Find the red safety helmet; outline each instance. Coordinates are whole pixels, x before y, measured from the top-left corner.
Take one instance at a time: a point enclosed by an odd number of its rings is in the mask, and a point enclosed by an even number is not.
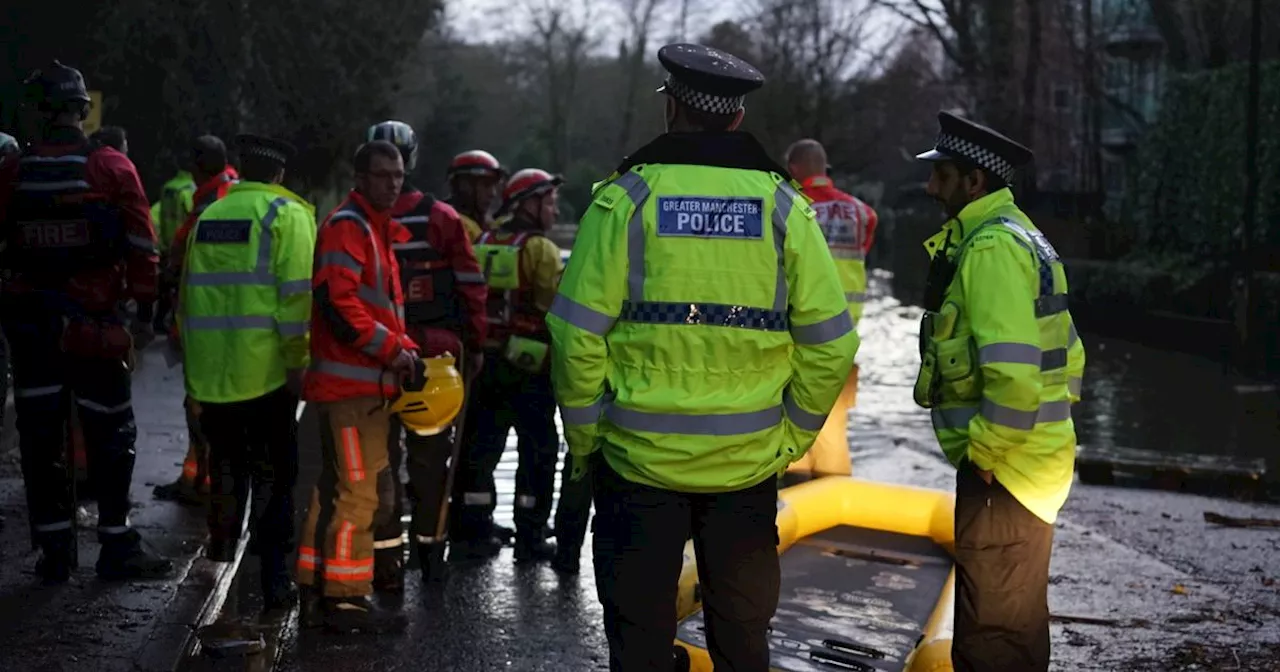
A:
[[[502,212],[508,212],[518,203],[526,199],[540,196],[549,192],[563,184],[563,179],[558,175],[553,175],[541,169],[531,168],[518,171],[508,180],[502,190]]]
[[[451,160],[447,172],[447,177],[451,179],[456,176],[463,175],[502,177],[506,172],[494,156],[484,150],[471,150],[457,155]]]

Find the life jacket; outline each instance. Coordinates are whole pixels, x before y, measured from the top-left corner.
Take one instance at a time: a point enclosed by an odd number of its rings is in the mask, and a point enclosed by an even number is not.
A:
[[[548,342],[549,338],[544,313],[537,308],[533,287],[521,265],[524,250],[530,240],[544,234],[534,231],[513,232],[501,229],[484,231],[475,244],[476,256],[489,287],[488,299],[486,304],[489,328],[488,343],[500,347],[510,336],[520,336]]]
[[[432,223],[432,212],[437,200],[432,195],[414,191],[402,194],[393,211],[393,217],[410,232],[412,239],[392,245],[399,263],[401,286],[404,297],[405,325],[443,329],[458,333],[461,329],[456,293],[456,277],[451,262],[429,242],[428,232]]]
[[[98,149],[84,139],[68,151],[63,145],[41,144],[29,147],[20,160],[10,214],[9,248],[14,270],[36,287],[56,288],[85,271],[112,266],[124,260],[127,244],[119,211],[87,181],[88,158]]]

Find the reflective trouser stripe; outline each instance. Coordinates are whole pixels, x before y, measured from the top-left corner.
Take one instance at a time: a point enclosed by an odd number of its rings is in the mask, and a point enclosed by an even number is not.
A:
[[[129,410],[133,407],[130,400],[117,405],[109,407],[86,399],[76,398],[77,405],[88,410],[103,414],[118,414]]]
[[[486,506],[493,503],[492,493],[486,492],[465,492],[463,495],[463,504],[469,506]]]
[[[354,427],[343,427],[341,431],[341,447],[348,473],[348,479],[352,482],[359,482],[364,480],[366,476],[361,451],[358,430]]]
[[[31,398],[55,395],[59,393],[64,389],[64,385],[52,385],[47,386],[28,388],[16,388],[14,391],[15,398]]]
[[[373,543],[374,550],[383,550],[401,547],[404,545],[404,541],[403,537],[398,536],[390,539],[380,540],[375,540]]]
[[[530,495],[518,495],[515,502],[517,508],[523,508],[530,509],[537,506],[537,497]]]

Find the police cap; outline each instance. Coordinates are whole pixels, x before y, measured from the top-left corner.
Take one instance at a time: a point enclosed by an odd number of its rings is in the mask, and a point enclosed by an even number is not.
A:
[[[279,139],[251,134],[238,134],[236,138],[236,144],[241,156],[258,156],[266,158],[284,166],[296,154],[296,150],[292,144]]]
[[[696,44],[678,43],[662,47],[658,53],[659,61],[669,73],[664,85],[657,90],[666,93],[685,105],[710,114],[733,114],[742,109],[746,94],[761,87],[765,80],[763,74],[752,65],[733,55],[717,49]]]
[[[966,160],[995,174],[1007,183],[1012,183],[1016,169],[1030,162],[1034,156],[1032,151],[1023,145],[992,129],[945,111],[938,114],[940,130],[934,149],[918,154],[916,158],[925,161]]]

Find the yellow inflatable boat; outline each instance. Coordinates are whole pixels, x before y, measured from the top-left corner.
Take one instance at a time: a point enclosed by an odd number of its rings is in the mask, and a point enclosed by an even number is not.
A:
[[[780,490],[777,519],[782,579],[779,608],[771,625],[772,670],[795,672],[827,672],[839,669],[860,672],[950,672],[951,628],[954,597],[954,496],[947,492],[840,477],[825,477]],[[679,595],[676,670],[711,672],[712,664],[706,646],[692,542],[686,545]]]

